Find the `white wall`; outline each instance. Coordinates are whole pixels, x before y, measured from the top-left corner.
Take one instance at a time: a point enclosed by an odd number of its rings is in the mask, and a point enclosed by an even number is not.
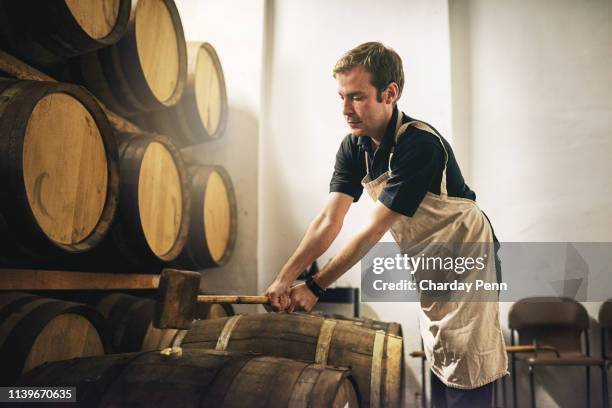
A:
[[[298,244],[311,220],[323,206],[326,200],[336,152],[342,139],[349,131],[343,119],[335,81],[332,76],[333,65],[345,51],[365,41],[380,41],[395,49],[404,61],[406,84],[398,107],[407,113],[431,123],[451,141],[450,65],[447,2],[441,0],[379,1],[357,0],[311,1],[283,0],[267,2],[266,23],[267,34],[265,80],[264,84],[260,165],[260,290],[265,289]],[[407,335],[407,350],[421,348],[415,329],[417,320],[415,304],[372,304],[367,305],[382,319],[400,321]],[[328,252],[321,257],[324,262],[333,256],[362,225],[373,205],[365,194],[349,212],[341,234]],[[360,286],[359,264],[338,281],[342,285]],[[419,366],[412,361],[410,392],[418,390],[414,378]]]
[[[221,139],[198,146],[192,152],[199,163],[223,165],[229,172],[237,195],[238,213],[238,236],[234,255],[226,266],[208,270],[203,273],[202,289],[208,292],[253,294],[257,293],[257,179],[260,108],[264,7],[264,0],[236,0],[229,2],[218,0],[176,0],[187,41],[208,41],[215,47],[223,67],[228,97],[229,113],[226,131]],[[250,310],[239,306],[238,310]]]
[[[453,93],[453,127],[457,150],[470,160],[472,185],[477,192],[479,204],[489,214],[501,241],[612,242],[612,48],[612,0],[507,1],[503,0],[452,0],[450,5]],[[538,382],[540,403],[544,406],[583,406],[584,376],[582,369],[565,368],[561,370],[541,370]],[[593,369],[593,405],[600,404],[599,370]],[[597,315],[599,303],[586,303],[586,307],[593,318]],[[599,351],[597,330],[592,330],[592,351]],[[521,371],[522,396],[526,398],[526,373]],[[505,320],[510,304],[504,304],[501,315]]]

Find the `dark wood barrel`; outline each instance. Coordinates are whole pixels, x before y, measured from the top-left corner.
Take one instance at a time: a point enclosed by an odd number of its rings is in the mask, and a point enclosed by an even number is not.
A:
[[[355,379],[361,402],[363,407],[400,407],[402,402],[402,389],[404,373],[403,352],[403,339],[393,335],[312,315],[300,314],[271,313],[266,314],[239,315],[221,319],[196,321],[183,340],[182,347],[186,349],[198,348],[237,351],[250,351],[278,357],[283,357],[337,366],[350,367]]]
[[[170,136],[180,148],[220,138],[226,126],[228,109],[225,82],[222,67],[216,52],[211,44],[203,42],[187,42],[188,62],[187,81],[183,97],[175,106],[150,114],[145,114],[136,119],[141,126]]]
[[[159,350],[170,346],[174,337],[178,331],[173,329],[161,330],[153,327],[153,322],[155,303],[153,299],[145,298],[119,293],[112,293],[102,297],[94,306],[105,319],[105,329],[113,352],[129,352]]]
[[[117,42],[125,32],[129,20],[131,0],[18,0],[1,0],[0,5],[0,40],[2,47],[24,60],[38,66],[46,66],[55,64],[65,59],[90,52]]]
[[[22,373],[47,362],[63,360],[77,357],[104,355],[104,342],[101,334],[102,324],[101,316],[93,308],[80,304],[55,300],[24,293],[11,292],[0,294],[0,375],[0,385],[12,385]]]
[[[286,359],[242,353],[233,353],[210,350],[184,350],[180,358],[169,358],[157,352],[120,354],[78,359],[48,364],[31,371],[19,381],[19,386],[76,386],[76,396],[80,406],[97,407],[124,406],[253,408],[312,407],[355,408],[358,404],[350,373],[346,368],[334,368]]]
[[[351,324],[369,329],[377,330],[381,330],[388,334],[391,334],[396,336],[403,337],[403,332],[401,324],[396,322],[391,322],[379,321],[363,317],[358,318],[350,317],[338,314],[332,314],[316,311],[310,313],[313,315],[329,319],[334,319],[343,322],[348,322]]]
[[[3,190],[0,208],[7,234],[14,243],[28,250],[30,255],[42,257],[63,252],[77,253],[87,251],[98,245],[108,231],[116,210],[119,193],[119,174],[118,153],[114,135],[106,117],[93,97],[79,86],[58,83],[0,79],[0,180]]]
[[[174,265],[179,268],[191,270],[197,270],[225,265],[229,260],[234,250],[237,233],[237,210],[236,199],[230,177],[226,170],[220,166],[207,166],[199,165],[189,166],[191,199],[191,212],[188,241]]]
[[[198,303],[195,313],[194,318],[201,320],[206,320],[222,318],[231,316],[235,315],[234,309],[231,304],[215,304],[217,303],[210,304],[202,303]]]
[[[129,134],[117,134],[120,160],[120,197],[117,213],[108,236],[97,248],[80,257],[70,269],[82,269],[102,271],[152,273],[159,273],[164,264],[175,260],[183,249],[188,237],[191,200],[187,173],[180,154],[168,138],[159,135]]]
[[[186,43],[178,11],[172,0],[139,0],[133,7],[126,34],[115,44],[82,56],[71,62],[71,73],[73,80],[83,84],[102,100],[104,104],[114,112],[124,116],[129,116],[142,112],[155,111],[175,105],[182,96],[186,81],[187,63]]]

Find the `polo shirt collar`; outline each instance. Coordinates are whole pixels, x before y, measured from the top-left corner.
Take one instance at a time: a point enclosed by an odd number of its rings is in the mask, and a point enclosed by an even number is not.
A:
[[[381,151],[389,151],[395,142],[395,125],[397,120],[398,112],[397,104],[393,110],[392,116],[388,124],[380,144],[379,149]],[[373,151],[373,147],[371,139],[368,135],[364,137],[358,137],[357,144],[360,147],[364,148],[369,151]]]

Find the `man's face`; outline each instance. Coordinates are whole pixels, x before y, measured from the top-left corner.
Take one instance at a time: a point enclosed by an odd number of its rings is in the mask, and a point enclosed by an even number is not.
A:
[[[343,114],[354,136],[370,136],[376,138],[382,137],[392,113],[393,105],[385,102],[385,92],[383,92],[383,102],[378,102],[376,95],[377,91],[370,81],[370,73],[366,71],[363,67],[359,66],[349,71],[337,73],[335,77],[338,83],[338,92],[342,102]]]

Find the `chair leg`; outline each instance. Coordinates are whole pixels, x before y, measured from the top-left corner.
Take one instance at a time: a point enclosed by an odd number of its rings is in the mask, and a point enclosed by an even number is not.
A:
[[[507,402],[506,381],[506,377],[504,376],[501,381],[502,389],[502,407],[505,408],[507,407]]]
[[[428,406],[427,402],[426,387],[426,373],[425,362],[425,358],[421,358],[421,366],[422,386],[422,406],[423,408],[427,408]]]
[[[601,367],[602,371],[602,391],[603,407],[605,408],[609,408],[609,404],[608,385],[607,366],[607,362]]]
[[[512,381],[512,394],[513,408],[517,408],[517,398],[516,367],[516,359],[513,352],[511,359]]]
[[[535,391],[534,376],[534,366],[530,365],[529,366],[529,375],[530,389],[531,403],[531,407],[534,408],[536,407]]]
[[[590,390],[590,368],[588,365],[586,368],[586,407],[589,408],[590,408],[591,399]]]

